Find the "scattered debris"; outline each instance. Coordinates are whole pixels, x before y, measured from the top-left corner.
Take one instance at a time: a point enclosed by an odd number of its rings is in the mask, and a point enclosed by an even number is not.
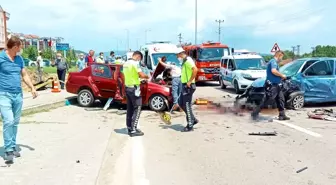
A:
[[[308,117],[312,119],[317,119],[331,121],[336,121],[336,112],[333,111],[333,109],[315,109],[315,110],[307,112]]]
[[[77,160],[76,163],[80,163],[80,160]]]
[[[307,169],[308,169],[308,167],[304,167],[304,168],[297,170],[296,173],[299,173]]]
[[[277,134],[278,133],[274,131],[272,132],[260,132],[254,133],[254,132],[247,134],[250,135],[265,136],[276,136]]]

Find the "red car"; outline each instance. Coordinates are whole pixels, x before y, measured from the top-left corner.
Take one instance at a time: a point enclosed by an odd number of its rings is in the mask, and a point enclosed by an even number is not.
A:
[[[113,98],[113,101],[126,104],[125,88],[123,74],[121,73],[122,65],[114,64],[116,65],[98,64],[95,63],[79,72],[70,72],[66,84],[66,89],[68,93],[78,94],[77,99],[79,104],[84,107],[92,106],[96,99],[105,102],[109,98]],[[158,65],[152,76],[151,81],[141,81],[141,88],[142,100],[144,106],[149,106],[151,110],[157,111],[161,111],[165,110],[172,105],[172,96],[171,92],[170,80],[167,76],[163,79],[157,79],[158,75],[165,71],[163,65]]]

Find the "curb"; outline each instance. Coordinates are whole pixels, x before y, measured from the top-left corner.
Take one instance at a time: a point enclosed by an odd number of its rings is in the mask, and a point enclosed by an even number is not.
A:
[[[75,104],[76,102],[76,98],[74,97],[70,97],[72,98],[66,98],[62,100],[57,101],[46,104],[43,104],[30,107],[26,108],[22,110],[22,115],[20,116],[25,116],[42,112],[46,112],[50,110],[65,106],[67,101],[71,102],[71,104]]]

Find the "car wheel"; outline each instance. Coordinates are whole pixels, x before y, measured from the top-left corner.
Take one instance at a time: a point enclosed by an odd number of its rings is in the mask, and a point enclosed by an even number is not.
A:
[[[37,65],[34,63],[33,63],[29,66],[34,67]]]
[[[161,95],[155,94],[156,95],[152,95],[149,101],[149,106],[151,110],[156,111],[163,111],[167,109],[166,100],[166,98]]]
[[[226,89],[226,86],[223,82],[222,78],[220,76],[219,81],[219,83],[221,87],[221,89]]]
[[[88,107],[92,106],[95,100],[95,99],[91,91],[87,89],[84,89],[82,90],[78,93],[77,100],[80,106],[84,107]]]
[[[241,89],[240,91],[239,86],[237,80],[235,80],[234,83],[234,87],[236,94],[240,94],[241,93]]]
[[[304,104],[304,96],[300,94],[295,96],[294,96],[290,102],[290,107],[295,110],[297,110],[303,108]]]

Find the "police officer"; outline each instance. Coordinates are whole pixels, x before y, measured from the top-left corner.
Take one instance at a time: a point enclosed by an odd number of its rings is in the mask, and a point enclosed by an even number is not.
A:
[[[193,130],[193,126],[197,124],[199,122],[198,121],[195,117],[192,110],[192,96],[196,89],[195,80],[197,74],[197,70],[198,70],[192,58],[188,57],[185,52],[182,48],[179,48],[179,52],[178,52],[177,56],[179,60],[182,64],[181,79],[182,86],[181,103],[180,102],[181,107],[186,114],[187,124],[187,126],[181,131],[184,132],[188,132]]]
[[[148,79],[149,77],[141,71],[139,63],[142,60],[143,56],[141,52],[139,51],[135,51],[132,56],[132,58],[127,61],[123,64],[123,74],[124,74],[126,93],[127,105],[126,126],[127,124],[128,133],[131,137],[136,136],[143,136],[144,134],[141,130],[137,128],[138,123],[141,111],[142,103],[142,101],[140,89],[140,78],[144,79]]]
[[[282,59],[284,55],[284,51],[277,51],[274,56],[274,58],[270,60],[267,66],[266,72],[267,74],[265,84],[265,94],[259,106],[255,107],[251,115],[254,120],[256,120],[262,108],[271,100],[273,102],[275,99],[279,112],[279,120],[289,120],[290,118],[285,115],[285,110],[284,112],[285,104],[285,99],[283,93],[281,89],[281,81],[282,79],[286,79],[287,77],[279,72],[279,64],[281,67],[282,63]],[[283,61],[287,64],[289,62]]]

